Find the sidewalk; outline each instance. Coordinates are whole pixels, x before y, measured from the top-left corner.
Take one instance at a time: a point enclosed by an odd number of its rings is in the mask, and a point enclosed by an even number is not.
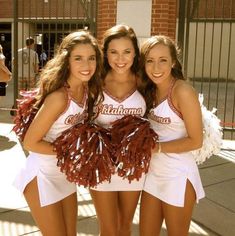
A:
[[[212,157],[199,167],[202,180],[206,193],[206,197],[195,207],[191,223],[189,236],[219,236],[235,236],[235,141],[224,141],[223,149],[218,156]],[[24,152],[14,133],[10,132],[12,127],[12,119],[8,111],[0,110],[0,187],[1,191],[0,198],[0,236],[21,236],[25,235],[34,236],[41,236],[41,235],[31,216],[28,206],[24,199],[11,185],[16,170],[25,158]],[[96,214],[89,194],[87,190],[83,188],[78,188],[78,219],[77,223],[78,227],[78,236],[87,236],[98,235],[98,230]],[[8,96],[4,101],[0,101],[0,107],[11,107],[13,103],[13,97],[12,84],[10,83],[8,90]],[[138,236],[138,229],[139,205],[134,218],[133,227],[133,236]],[[167,235],[164,226],[162,229],[161,236]]]

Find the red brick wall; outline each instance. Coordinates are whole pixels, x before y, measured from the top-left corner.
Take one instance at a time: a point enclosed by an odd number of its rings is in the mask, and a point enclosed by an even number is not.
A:
[[[177,5],[177,0],[152,0],[152,16],[151,35],[159,34],[163,34],[175,39],[176,31],[176,25]]]
[[[98,0],[97,19],[97,38],[100,42],[101,41],[104,31],[116,24],[117,0]]]

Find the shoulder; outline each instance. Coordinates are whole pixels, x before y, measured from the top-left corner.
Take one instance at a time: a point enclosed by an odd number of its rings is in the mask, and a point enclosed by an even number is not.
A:
[[[187,97],[192,95],[196,95],[196,91],[190,83],[186,81],[182,80],[177,80],[175,83],[175,85],[173,89],[174,96],[178,97],[179,98],[183,99],[187,98]]]
[[[189,82],[182,80],[177,80],[173,89],[172,94],[172,99],[178,108],[182,107],[183,106],[193,106],[199,102],[198,99],[198,94],[191,84]]]
[[[64,111],[66,109],[68,101],[68,97],[67,93],[64,88],[61,88],[57,90],[46,96],[44,103],[45,106],[49,107],[54,110]]]

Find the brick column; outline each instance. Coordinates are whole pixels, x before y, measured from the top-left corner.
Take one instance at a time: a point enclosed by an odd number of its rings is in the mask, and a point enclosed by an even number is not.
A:
[[[163,34],[175,39],[176,35],[176,26],[177,6],[177,0],[152,0],[152,20],[151,31],[151,35],[159,34]]]
[[[109,28],[115,25],[116,23],[117,0],[98,0],[97,19],[97,38],[100,43],[103,36],[104,31],[105,31]]]

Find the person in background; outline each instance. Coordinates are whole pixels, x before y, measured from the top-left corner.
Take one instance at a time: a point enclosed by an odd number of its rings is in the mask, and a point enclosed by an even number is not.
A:
[[[11,77],[11,75],[12,75],[10,71],[5,64],[5,59],[6,59],[3,53],[3,49],[1,44],[0,47],[0,71],[1,69],[0,74],[0,101],[2,97],[6,96],[6,92],[7,82],[10,81]]]
[[[164,219],[166,224],[168,235],[181,236],[187,236],[189,228],[194,204],[204,197],[204,192],[196,162],[191,151],[202,147],[203,137],[202,116],[199,102],[198,95],[190,84],[186,82],[182,71],[182,67],[178,59],[179,53],[178,48],[169,37],[161,35],[162,36],[154,36],[146,40],[141,47],[141,57],[143,77],[145,84],[143,93],[145,97],[147,106],[146,112],[152,127],[159,136],[159,142],[153,152],[149,170],[147,174],[141,199],[140,216],[140,236],[152,236],[159,235],[163,221]]]
[[[42,49],[42,51],[40,55],[39,54],[40,68],[41,70],[45,65],[47,61],[48,60],[47,55],[44,49]]]
[[[76,124],[83,122],[90,116],[87,112],[90,97],[94,103],[99,95],[98,89],[102,87],[99,85],[102,62],[102,53],[95,38],[88,31],[78,31],[67,35],[63,40],[54,58],[49,61],[43,70],[40,76],[39,92],[37,96],[35,106],[39,109],[35,117],[29,127],[25,135],[23,142],[24,148],[30,152],[29,156],[25,161],[25,165],[19,172],[14,181],[14,186],[23,193],[32,213],[33,217],[43,236],[76,236],[77,212],[77,204],[76,185],[67,180],[65,174],[61,172],[57,164],[56,154],[52,143],[62,132]]]
[[[104,99],[97,107],[97,112],[95,122],[99,125],[105,128],[110,128],[113,122],[131,113],[132,115],[143,116],[145,112],[146,106],[144,99],[138,90],[138,86],[140,79],[138,75],[139,63],[139,50],[137,38],[134,31],[131,27],[124,25],[116,25],[105,32],[103,40],[104,67],[103,84],[103,93]],[[100,184],[93,188],[89,188],[97,214],[101,236],[130,236],[131,232],[132,222],[144,181],[144,175],[138,180],[134,180],[130,183],[127,178],[120,177],[116,172],[111,178],[111,182],[107,181]]]
[[[35,44],[35,40],[30,37],[26,39],[25,44],[26,42],[26,47],[22,48],[18,50],[18,89],[19,91],[24,90],[29,90],[36,87],[36,75],[38,74],[39,70],[39,60],[37,52],[34,50]]]

